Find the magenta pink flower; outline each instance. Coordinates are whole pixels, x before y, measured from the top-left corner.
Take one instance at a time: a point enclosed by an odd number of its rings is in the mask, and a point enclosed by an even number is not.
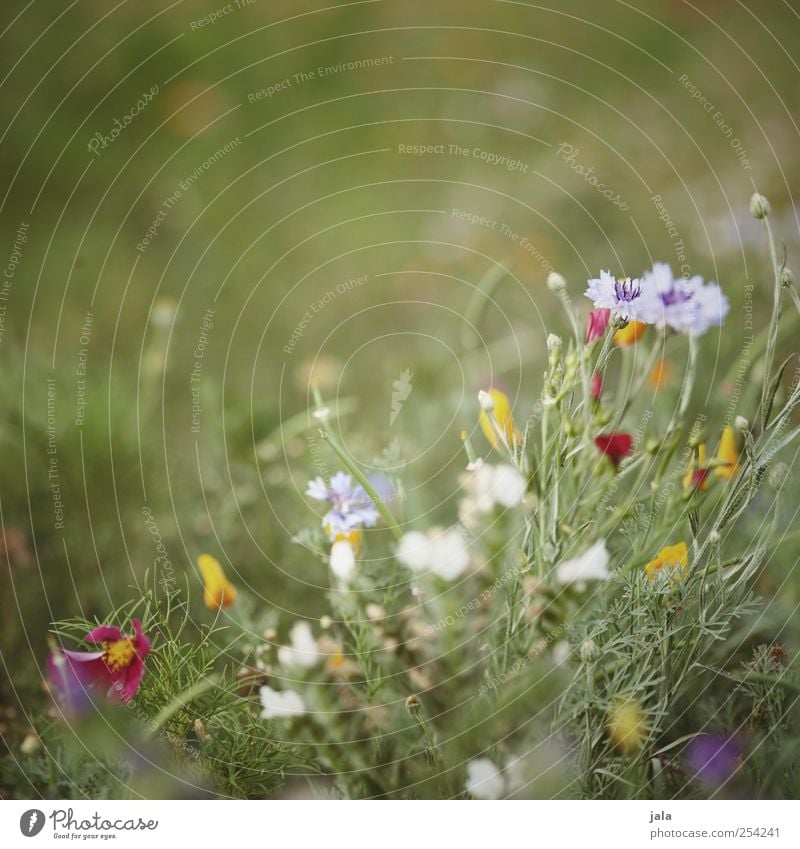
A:
[[[142,632],[140,619],[132,619],[133,634],[125,634],[116,626],[102,625],[90,631],[85,642],[100,644],[103,648],[98,651],[76,651],[64,649],[53,649],[48,658],[48,669],[51,680],[62,702],[72,707],[87,700],[89,687],[96,685],[107,688],[107,697],[127,702],[134,696],[142,680],[145,670],[144,660],[151,648],[150,640]]]
[[[586,333],[585,344],[590,344],[604,335],[611,317],[611,309],[605,308],[593,309],[589,316]]]

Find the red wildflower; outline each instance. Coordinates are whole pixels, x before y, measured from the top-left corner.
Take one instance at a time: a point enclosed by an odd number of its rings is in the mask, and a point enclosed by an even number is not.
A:
[[[590,344],[604,335],[611,317],[611,310],[606,308],[593,309],[589,316],[586,333],[585,343]]]
[[[144,659],[150,651],[150,640],[142,633],[140,620],[132,619],[134,634],[124,634],[116,626],[102,625],[90,631],[85,642],[101,644],[102,649],[98,651],[76,651],[64,649],[53,649],[48,658],[48,669],[51,680],[62,702],[72,705],[77,701],[86,699],[87,688],[95,684],[106,687],[108,697],[128,702],[136,692],[145,672]]]
[[[610,459],[616,468],[620,461],[631,453],[633,440],[631,434],[619,433],[595,436],[595,444],[599,451]]]

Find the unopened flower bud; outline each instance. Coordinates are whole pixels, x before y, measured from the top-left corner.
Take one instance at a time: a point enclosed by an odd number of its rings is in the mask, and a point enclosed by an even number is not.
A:
[[[558,335],[550,333],[547,338],[547,347],[549,352],[560,352],[562,345],[562,339]]]
[[[660,441],[656,438],[651,436],[647,438],[644,446],[646,453],[653,455],[657,454],[661,446]]]
[[[749,422],[745,417],[741,416],[736,416],[734,423],[736,428],[743,432],[747,431],[749,428]]]
[[[566,282],[562,275],[554,271],[549,274],[547,278],[547,285],[550,290],[554,292],[562,291],[566,289]]]
[[[781,462],[775,465],[770,472],[768,480],[771,487],[777,490],[781,488],[785,483],[789,475],[789,468],[785,463]]]
[[[580,659],[585,663],[589,664],[593,663],[598,659],[600,652],[598,647],[594,640],[590,639],[586,639],[580,644],[579,651]]]
[[[409,713],[415,713],[420,710],[421,705],[418,696],[411,694],[413,695],[408,696],[405,702],[405,706]]]
[[[709,543],[713,545],[717,545],[721,540],[721,536],[719,532],[714,528],[709,534],[708,539]]]
[[[759,219],[767,218],[771,210],[770,204],[764,196],[757,193],[754,193],[750,201],[750,211],[754,218]]]
[[[784,267],[781,272],[781,281],[783,286],[788,288],[792,286],[794,281],[793,273],[788,267]]]
[[[495,404],[494,400],[490,394],[483,390],[478,391],[478,398],[481,409],[486,412],[490,412],[494,410]]]

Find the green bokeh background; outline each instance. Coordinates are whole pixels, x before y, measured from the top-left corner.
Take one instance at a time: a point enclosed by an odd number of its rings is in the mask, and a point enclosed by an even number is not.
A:
[[[504,385],[524,421],[539,392],[546,332],[567,329],[544,279],[551,268],[563,273],[577,302],[587,277],[604,268],[635,275],[657,258],[681,265],[653,197],[660,196],[684,244],[687,269],[722,283],[733,305],[724,330],[707,335],[695,404],[714,422],[729,414],[730,383],[725,381],[744,336],[745,285],[753,284],[756,325],[767,318],[769,283],[760,230],[746,209],[754,188],[769,196],[791,259],[799,246],[795,205],[800,77],[793,47],[800,35],[800,16],[791,3],[655,0],[628,3],[381,0],[334,4],[255,0],[200,26],[203,17],[227,8],[220,2],[5,0],[2,12],[2,260],[12,257],[18,227],[28,227],[8,293],[0,350],[2,392],[0,497],[7,575],[0,593],[3,669],[0,696],[11,711],[5,725],[12,750],[27,727],[26,710],[42,700],[41,670],[49,621],[78,613],[101,617],[129,596],[157,555],[141,509],[151,508],[178,580],[188,579],[198,618],[206,617],[193,558],[206,549],[221,558],[242,590],[284,610],[284,620],[324,613],[325,567],[290,538],[317,520],[302,492],[316,469],[307,418],[308,376],[313,369],[328,400],[346,399],[343,436],[355,457],[366,465],[394,443],[407,461],[405,521],[453,521],[461,428],[475,428],[477,388]],[[204,314],[215,309],[201,367],[199,431],[193,433],[191,381]],[[772,568],[790,610],[798,592],[785,579],[795,565],[791,542],[779,550]],[[412,372],[413,393],[395,424],[389,425],[392,384],[406,368]],[[107,135],[154,85],[159,91],[102,150],[89,149],[94,134]],[[613,204],[565,160],[564,146],[626,205]],[[474,291],[498,262],[508,270],[485,304]],[[57,528],[49,461],[55,455],[65,526]],[[154,238],[139,251],[149,226],[179,189]],[[760,376],[754,375],[734,412],[746,415]],[[85,419],[77,425],[81,360],[85,360]],[[376,59],[380,63],[321,75],[316,69]],[[403,145],[445,146],[422,157],[400,152]],[[475,150],[509,158],[512,168],[489,164]],[[365,275],[367,282],[338,294],[336,284]],[[486,227],[457,219],[455,209],[486,219]],[[55,380],[55,399],[48,433],[48,379]],[[312,314],[293,348],[291,336],[310,309]],[[316,313],[312,305],[332,290],[337,295]],[[88,312],[93,316],[89,342],[80,339]],[[279,83],[285,87],[258,100],[253,95]]]

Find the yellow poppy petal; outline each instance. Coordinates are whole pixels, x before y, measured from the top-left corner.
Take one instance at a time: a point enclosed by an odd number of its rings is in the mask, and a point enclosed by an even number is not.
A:
[[[228,607],[234,603],[237,593],[235,587],[228,581],[218,560],[209,554],[203,554],[198,557],[197,563],[204,583],[204,602],[209,609],[215,610]]]
[[[715,473],[718,478],[725,479],[731,479],[736,473],[738,465],[738,453],[736,445],[736,440],[734,428],[730,426],[726,426],[723,430],[716,458],[724,464],[716,466]]]
[[[671,378],[674,370],[670,362],[667,360],[662,359],[652,370],[648,378],[649,385],[657,391],[667,385]]]
[[[663,547],[657,554],[655,558],[644,566],[649,581],[653,581],[658,573],[666,567],[671,572],[675,572],[680,571],[685,578],[688,572],[688,550],[685,542],[682,541],[674,545]],[[675,575],[673,582],[677,577]]]
[[[614,343],[621,347],[627,347],[633,345],[644,333],[647,327],[647,323],[632,320],[624,327],[615,332],[613,338]]]
[[[488,393],[494,404],[493,414],[498,424],[508,440],[509,444],[513,447],[517,444],[520,436],[512,417],[510,401],[503,391],[489,388]],[[488,414],[483,410],[480,415],[480,425],[486,438],[495,450],[499,450],[500,446],[499,440]]]

